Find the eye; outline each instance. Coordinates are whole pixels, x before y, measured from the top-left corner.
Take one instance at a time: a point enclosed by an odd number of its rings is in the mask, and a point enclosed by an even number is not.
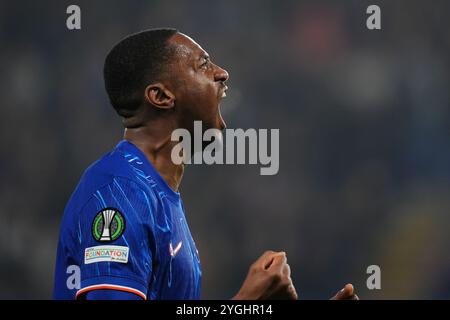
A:
[[[206,61],[200,65],[202,66],[199,66],[203,69],[207,69],[209,65],[209,61],[208,60],[204,60]]]
[[[210,59],[208,58],[204,58],[203,61],[204,61],[200,66],[201,69],[208,69],[208,68],[210,64]]]

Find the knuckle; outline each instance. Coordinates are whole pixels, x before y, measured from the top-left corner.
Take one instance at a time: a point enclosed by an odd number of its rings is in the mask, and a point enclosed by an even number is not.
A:
[[[282,283],[283,279],[283,276],[279,273],[272,273],[270,277],[271,277],[271,279],[274,283],[278,284]]]
[[[286,289],[289,294],[292,298],[296,300],[298,297],[298,295],[293,284],[291,282],[287,287]]]
[[[249,271],[249,272],[253,274],[257,272],[259,268],[258,264],[254,263],[250,266]]]
[[[292,280],[288,277],[283,277],[282,281],[281,279],[281,283],[284,287],[288,288],[292,286],[293,284],[292,285]]]

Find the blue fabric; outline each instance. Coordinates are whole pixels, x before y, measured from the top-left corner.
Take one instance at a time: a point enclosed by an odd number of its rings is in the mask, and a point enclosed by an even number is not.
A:
[[[95,290],[87,292],[86,297],[87,300],[141,300],[142,298],[135,294],[128,292],[112,290],[107,290],[101,289],[99,290]]]
[[[186,221],[183,204],[179,193],[173,191],[136,146],[124,140],[119,143],[115,149],[90,166],[85,172],[66,206],[60,230],[55,270],[54,299],[75,299],[77,292],[84,293],[107,286],[117,287],[121,291],[136,290],[148,299],[199,299],[201,287],[201,269],[198,253]],[[114,211],[109,233],[105,233],[105,221],[109,220],[102,214],[106,209]],[[79,283],[75,274],[74,269],[79,268]],[[112,231],[119,235],[118,239],[113,239]],[[101,223],[93,223],[100,216]],[[123,230],[123,235],[113,230],[119,230]],[[112,260],[116,256],[123,260]]]

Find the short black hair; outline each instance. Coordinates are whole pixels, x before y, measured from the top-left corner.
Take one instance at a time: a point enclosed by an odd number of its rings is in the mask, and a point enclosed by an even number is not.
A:
[[[144,98],[143,92],[145,88],[149,83],[159,81],[160,77],[172,55],[173,50],[167,44],[168,39],[178,32],[176,29],[168,28],[162,28],[142,31],[128,36],[121,40],[111,49],[106,58],[103,71],[104,77],[105,87],[111,103],[114,108],[119,115],[126,118],[134,115],[136,110],[141,106]]]

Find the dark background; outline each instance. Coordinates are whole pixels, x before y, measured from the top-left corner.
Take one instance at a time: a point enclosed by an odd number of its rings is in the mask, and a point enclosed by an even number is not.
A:
[[[229,128],[280,128],[280,171],[276,176],[259,176],[259,165],[188,166],[181,190],[192,232],[200,252],[203,268],[203,298],[229,298],[237,292],[251,263],[266,249],[286,250],[296,287],[302,299],[328,299],[346,283],[353,282],[362,299],[417,299],[450,298],[449,215],[450,211],[449,84],[450,22],[448,1],[255,1],[56,1],[0,1],[0,89],[1,105],[0,128],[0,299],[51,299],[55,255],[59,224],[66,203],[84,169],[119,141],[122,133],[120,120],[109,105],[103,85],[102,72],[104,57],[112,45],[127,34],[153,27],[174,27],[194,38],[230,73],[228,97],[221,106]],[[80,5],[82,14],[82,31],[69,31],[66,27],[66,7],[71,4]],[[366,28],[366,7],[371,4],[380,5],[382,15],[382,30],[371,31]],[[382,290],[369,291],[366,287],[366,267],[373,264],[380,265],[382,274]]]

